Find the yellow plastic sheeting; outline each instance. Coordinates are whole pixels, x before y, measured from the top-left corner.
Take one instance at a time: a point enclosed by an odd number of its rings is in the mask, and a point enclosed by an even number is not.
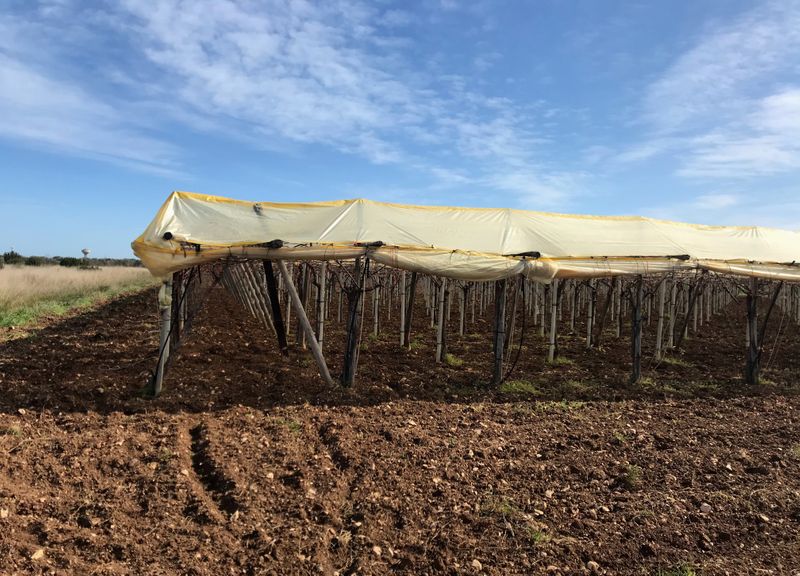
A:
[[[177,191],[171,195],[142,235],[132,243],[134,251],[154,275],[163,277],[176,270],[233,255],[279,259],[348,259],[368,252],[374,260],[394,267],[469,280],[492,280],[520,274],[546,282],[555,277],[592,277],[622,274],[647,274],[702,267],[728,273],[800,280],[800,267],[787,265],[800,259],[800,233],[769,228],[708,226],[670,222],[641,217],[604,217],[558,214],[518,210],[416,206],[382,203],[362,199],[312,203],[257,203]],[[254,246],[279,239],[285,242],[285,248],[271,249]],[[382,242],[383,248],[363,248],[356,244]],[[519,254],[538,252],[542,259],[522,258]]]

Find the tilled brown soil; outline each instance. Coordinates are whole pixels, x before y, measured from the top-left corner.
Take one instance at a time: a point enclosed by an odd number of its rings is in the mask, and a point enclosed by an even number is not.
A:
[[[28,573],[89,574],[631,574],[800,574],[800,398],[794,395],[799,373],[797,329],[788,326],[768,374],[771,383],[757,390],[737,388],[742,339],[733,318],[721,317],[693,338],[679,362],[649,368],[647,383],[634,389],[625,386],[627,341],[608,336],[603,350],[583,351],[580,337],[564,335],[561,351],[569,363],[545,367],[541,338],[531,333],[513,376],[534,387],[525,394],[499,393],[484,387],[490,350],[487,326],[463,338],[451,337],[451,351],[465,362],[459,366],[433,365],[429,329],[421,316],[415,350],[399,351],[393,334],[365,339],[358,385],[353,391],[325,390],[308,355],[295,349],[287,361],[275,354],[273,341],[223,296],[205,311],[174,363],[162,398],[149,400],[136,396],[156,358],[154,294],[145,292],[41,329],[33,336],[0,345],[0,574]],[[332,321],[326,351],[335,372],[342,338]]]

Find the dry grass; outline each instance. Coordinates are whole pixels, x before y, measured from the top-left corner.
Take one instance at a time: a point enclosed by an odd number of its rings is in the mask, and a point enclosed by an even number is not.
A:
[[[98,300],[154,284],[154,280],[144,268],[116,267],[107,267],[97,270],[84,270],[57,266],[31,267],[7,266],[0,270],[0,326],[18,326],[27,324],[42,316],[63,314],[73,308],[87,306]]]

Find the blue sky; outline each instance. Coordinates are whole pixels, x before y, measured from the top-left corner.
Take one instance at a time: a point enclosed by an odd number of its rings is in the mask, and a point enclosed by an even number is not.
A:
[[[407,203],[494,206],[595,214],[636,214],[706,223],[758,225],[800,229],[800,1],[687,0],[615,1],[580,0],[403,2],[346,0],[311,2],[196,0],[103,2],[0,0],[0,249],[51,255],[76,255],[86,245],[98,256],[130,256],[129,242],[144,228],[171,190],[178,189],[257,200],[296,201],[360,197]]]

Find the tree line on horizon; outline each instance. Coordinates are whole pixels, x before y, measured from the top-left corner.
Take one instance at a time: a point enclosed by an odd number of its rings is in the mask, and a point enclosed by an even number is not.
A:
[[[86,258],[54,256],[36,256],[38,255],[25,256],[13,250],[0,254],[0,269],[6,265],[27,266],[59,266],[81,268],[96,268],[104,266],[142,267],[142,262],[137,258]]]

